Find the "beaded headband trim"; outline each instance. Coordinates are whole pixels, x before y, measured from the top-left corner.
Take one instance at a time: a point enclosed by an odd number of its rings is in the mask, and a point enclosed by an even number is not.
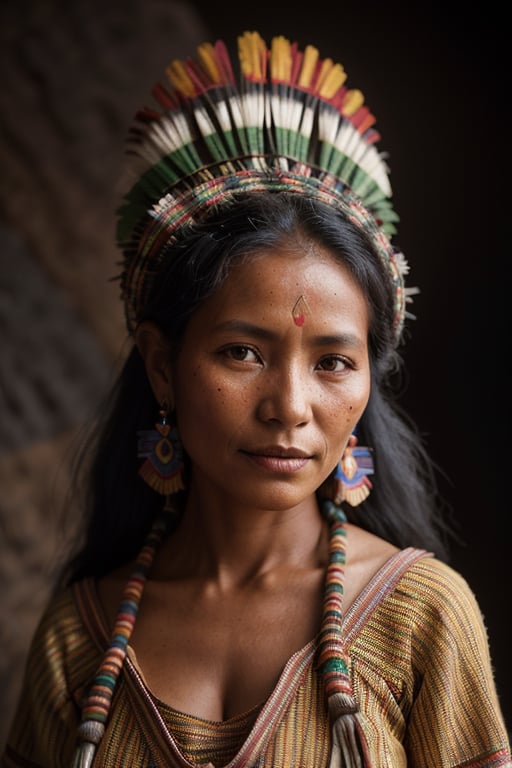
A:
[[[137,181],[126,194],[119,210],[117,238],[124,257],[120,281],[128,331],[134,332],[170,243],[187,227],[242,192],[290,192],[320,200],[341,211],[369,236],[395,289],[394,335],[398,344],[406,315],[406,304],[414,290],[403,286],[408,263],[391,243],[398,217],[392,207],[387,165],[375,146],[380,136],[374,128],[375,118],[364,104],[362,92],[345,87],[346,74],[341,64],[320,57],[317,49],[309,45],[302,51],[283,36],[274,37],[269,48],[257,32],[246,32],[238,38],[238,82],[224,41],[198,45],[196,59],[176,60],[166,70],[172,89],[158,82],[151,91],[158,107],[139,110],[127,138],[127,151]]]

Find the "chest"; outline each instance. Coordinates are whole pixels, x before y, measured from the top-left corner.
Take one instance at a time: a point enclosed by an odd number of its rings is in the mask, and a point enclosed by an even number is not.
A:
[[[269,696],[290,657],[311,641],[318,634],[321,618],[322,581],[310,580],[309,584],[293,590],[272,589],[260,591],[247,590],[229,596],[203,593],[196,589],[183,587],[173,590],[149,589],[141,608],[132,637],[131,645],[146,683],[157,698],[178,710],[211,720],[224,720],[249,710],[263,703]]]

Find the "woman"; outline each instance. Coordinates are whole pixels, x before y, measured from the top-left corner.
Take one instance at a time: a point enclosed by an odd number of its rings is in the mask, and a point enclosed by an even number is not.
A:
[[[446,563],[446,531],[437,504],[434,472],[415,428],[397,406],[393,393],[406,314],[405,261],[391,243],[395,223],[386,166],[375,147],[374,119],[357,91],[346,90],[344,70],[309,47],[303,52],[283,38],[275,38],[269,51],[257,33],[246,33],[238,39],[242,77],[237,85],[224,44],[200,46],[198,61],[174,62],[168,70],[174,90],[154,89],[161,111],[145,110],[138,117],[129,141],[137,176],[120,209],[119,240],[125,258],[121,284],[132,347],[114,392],[108,416],[84,456],[90,466],[86,536],[33,638],[24,689],[1,766],[245,766],[309,768],[313,766],[511,766],[510,747],[496,691],[484,624],[474,597],[465,580]]]

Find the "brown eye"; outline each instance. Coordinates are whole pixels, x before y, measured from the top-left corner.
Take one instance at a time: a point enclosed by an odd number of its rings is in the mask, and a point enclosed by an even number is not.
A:
[[[348,361],[344,358],[338,355],[330,355],[323,358],[320,362],[318,366],[321,370],[334,373],[341,372],[348,368]]]
[[[251,347],[243,345],[231,345],[223,350],[226,355],[232,359],[236,361],[243,362],[257,362],[259,358]]]

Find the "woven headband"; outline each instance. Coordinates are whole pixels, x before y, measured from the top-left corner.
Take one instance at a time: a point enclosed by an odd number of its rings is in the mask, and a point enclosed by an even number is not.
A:
[[[345,88],[346,74],[342,66],[329,59],[320,60],[317,48],[308,45],[303,51],[282,36],[272,38],[270,49],[257,32],[246,32],[238,38],[239,69],[236,79],[226,45],[221,41],[199,45],[196,58],[173,62],[166,70],[169,85],[156,84],[152,91],[157,106],[138,111],[128,136],[127,151],[137,181],[126,194],[119,212],[117,239],[124,256],[121,287],[128,330],[133,333],[142,314],[163,260],[169,257],[167,247],[184,229],[242,192],[291,192],[323,201],[343,213],[369,237],[395,289],[394,335],[398,344],[406,315],[406,303],[412,290],[403,286],[408,263],[390,242],[398,217],[392,207],[387,165],[375,145],[380,136],[374,128],[375,118],[364,104],[362,92]]]

